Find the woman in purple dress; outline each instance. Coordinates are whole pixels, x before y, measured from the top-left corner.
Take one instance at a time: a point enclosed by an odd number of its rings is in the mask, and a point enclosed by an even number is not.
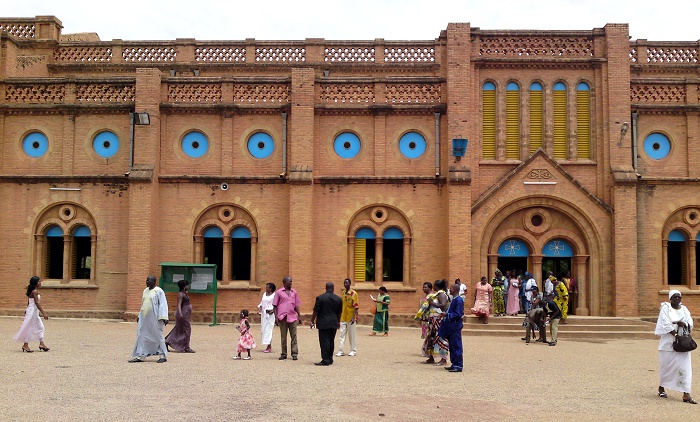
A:
[[[189,287],[189,282],[185,279],[178,281],[179,292],[178,295],[178,302],[175,317],[175,325],[172,330],[165,338],[166,346],[177,352],[195,353],[195,351],[190,348],[191,326],[190,320],[192,311],[190,300],[187,294]]]

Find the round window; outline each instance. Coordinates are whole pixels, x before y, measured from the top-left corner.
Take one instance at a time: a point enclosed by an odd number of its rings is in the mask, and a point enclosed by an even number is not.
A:
[[[399,147],[402,154],[407,158],[412,159],[419,158],[425,152],[426,148],[426,141],[424,137],[420,134],[416,132],[408,132],[402,136],[399,142]]]
[[[205,155],[208,151],[209,145],[208,138],[202,132],[194,131],[196,132],[191,132],[185,135],[182,142],[182,148],[184,152],[188,157],[193,158],[199,158]]]
[[[36,158],[43,156],[47,152],[48,148],[48,140],[46,136],[42,133],[38,132],[32,132],[25,136],[23,143],[23,148],[26,154],[31,157]]]
[[[353,158],[360,152],[361,146],[361,142],[358,136],[353,133],[349,132],[345,132],[340,134],[335,138],[334,145],[334,149],[336,153],[339,157],[348,159]]]
[[[671,143],[668,137],[660,133],[652,133],[647,136],[644,141],[643,146],[645,153],[651,158],[655,160],[660,160],[666,157],[670,154],[671,148]]]
[[[114,156],[118,151],[120,146],[118,137],[113,133],[109,131],[103,131],[96,135],[93,141],[93,148],[96,154],[103,158],[110,158]]]
[[[273,138],[269,134],[262,132],[258,132],[249,137],[248,144],[248,149],[250,154],[254,157],[259,159],[263,159],[269,157],[274,151],[274,147],[275,147]]]

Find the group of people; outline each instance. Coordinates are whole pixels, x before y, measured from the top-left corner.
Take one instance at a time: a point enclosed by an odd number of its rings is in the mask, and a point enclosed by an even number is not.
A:
[[[497,270],[491,284],[483,276],[475,289],[475,303],[472,313],[482,316],[487,324],[491,306],[496,307],[495,314],[502,314],[500,301],[494,299],[498,293],[503,293],[502,287],[508,285],[505,314],[515,315],[510,290],[514,288],[523,289],[526,334],[522,340],[529,343],[535,330],[539,332],[539,341],[556,346],[559,319],[566,319],[569,302],[568,290],[574,279],[558,279],[550,274],[545,283],[545,292],[541,294],[534,278],[527,272],[513,279],[514,272],[507,271],[505,276]],[[463,372],[463,353],[461,333],[463,327],[464,303],[468,288],[457,279],[448,289],[446,279],[423,283],[424,297],[415,318],[421,321],[423,343],[422,350],[423,356],[429,358],[423,363],[443,366],[450,372]],[[130,362],[143,362],[145,357],[159,355],[158,363],[166,363],[169,347],[179,352],[194,353],[190,346],[191,325],[190,320],[192,309],[188,294],[188,282],[184,280],[178,282],[179,289],[174,329],[164,338],[163,331],[168,322],[168,306],[164,291],[156,286],[156,277],[150,274],[147,278],[138,318],[137,338]],[[671,289],[668,302],[661,303],[655,334],[659,336],[658,356],[660,365],[658,396],[667,399],[666,389],[683,392],[683,403],[698,404],[691,396],[692,370],[690,351],[677,351],[673,344],[679,336],[688,335],[693,328],[693,319],[688,309],[681,302],[681,291]],[[351,280],[345,279],[342,297],[335,295],[333,283],[326,283],[326,292],[317,297],[311,318],[311,329],[317,326],[322,360],[315,365],[328,366],[333,364],[333,351],[336,332],[340,328],[340,342],[336,357],[344,356],[346,338],[350,344],[349,357],[357,354],[356,338],[359,304],[357,292],[351,288]],[[292,286],[292,277],[283,277],[283,288],[278,291],[273,283],[268,283],[258,308],[261,315],[262,343],[267,346],[264,353],[271,352],[272,331],[275,325],[280,326],[281,346],[280,360],[288,359],[287,335],[291,336],[291,358],[298,360],[297,327],[302,322],[299,296]],[[41,318],[49,319],[42,306],[39,291],[41,279],[34,275],[26,288],[27,306],[21,327],[13,339],[23,343],[21,351],[31,353],[29,342],[39,341],[39,351],[50,351],[44,342],[45,329]],[[390,301],[387,289],[382,286],[376,299],[371,296],[376,306],[372,335],[388,335],[388,308]],[[247,309],[240,312],[240,323],[237,327],[240,335],[235,359],[250,359],[250,350],[255,347]],[[551,342],[546,341],[546,325],[550,326]],[[446,367],[448,351],[451,365]],[[248,356],[240,357],[245,350]]]

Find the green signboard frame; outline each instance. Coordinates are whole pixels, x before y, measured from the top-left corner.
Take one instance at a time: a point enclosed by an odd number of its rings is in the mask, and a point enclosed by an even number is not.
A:
[[[164,262],[160,264],[161,268],[160,287],[166,292],[179,292],[178,281],[184,279],[189,281],[189,293],[210,294],[214,294],[213,315],[213,321],[211,325],[217,325],[217,309],[218,283],[216,279],[217,265],[213,264],[179,263],[173,262]]]

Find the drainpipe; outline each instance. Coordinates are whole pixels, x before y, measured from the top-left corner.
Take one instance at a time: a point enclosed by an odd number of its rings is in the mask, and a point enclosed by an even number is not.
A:
[[[435,137],[436,141],[435,164],[435,177],[440,177],[440,112],[434,113],[435,117],[435,130],[436,132]]]
[[[282,136],[282,173],[279,174],[281,179],[285,178],[287,171],[287,113],[283,111],[282,115],[283,125],[282,131],[283,129]]]
[[[633,167],[635,175],[638,177],[640,176],[638,172],[638,144],[637,133],[638,135],[637,128],[638,114],[636,111],[632,113],[632,137]]]

